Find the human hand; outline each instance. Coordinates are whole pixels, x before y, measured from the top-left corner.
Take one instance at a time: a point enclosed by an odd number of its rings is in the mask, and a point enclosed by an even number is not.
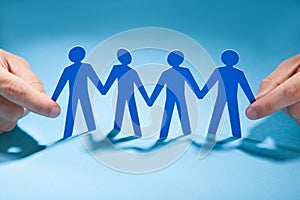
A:
[[[290,116],[295,119],[298,125],[300,125],[300,65],[300,54],[299,54],[284,61],[279,65],[277,69],[261,82],[260,88],[256,96],[256,101],[247,108],[246,114],[249,119],[258,119],[264,117],[282,109]]]
[[[45,92],[43,86],[41,82],[37,77],[31,70],[28,63],[22,58],[0,49],[0,133],[12,130],[15,126],[18,120],[24,116],[30,111],[34,112],[41,115],[48,117],[57,117],[60,112],[60,108]]]

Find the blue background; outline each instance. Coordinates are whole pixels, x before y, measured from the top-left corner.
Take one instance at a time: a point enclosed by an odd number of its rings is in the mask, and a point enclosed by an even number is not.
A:
[[[258,90],[260,81],[278,66],[281,61],[300,52],[300,0],[246,1],[235,0],[225,1],[181,1],[177,0],[167,1],[156,0],[148,1],[128,0],[70,1],[0,0],[0,47],[23,57],[28,60],[33,70],[43,82],[47,93],[51,95],[64,66],[68,65],[67,52],[73,45],[83,45],[87,51],[91,51],[97,44],[114,34],[133,28],[153,26],[168,28],[181,32],[193,38],[205,48],[217,65],[221,65],[219,55],[225,48],[237,49],[241,56],[239,65],[245,72],[254,92]],[[81,199],[85,197],[91,199],[164,199],[168,198],[177,199],[220,199],[284,199],[298,199],[300,195],[299,187],[300,173],[300,138],[299,129],[292,120],[279,112],[267,118],[253,122],[242,115],[241,119],[247,140],[240,140],[238,145],[219,144],[209,156],[203,160],[198,159],[199,149],[193,146],[173,165],[154,173],[135,175],[115,171],[100,164],[85,151],[78,138],[52,146],[31,156],[21,159],[14,158],[1,151],[0,168],[1,186],[0,199],[11,199],[31,197],[31,199],[52,199],[56,198]],[[64,110],[58,119],[49,119],[31,114],[19,122],[22,134],[40,144],[48,145],[61,137],[65,115]],[[242,113],[248,103],[241,94],[240,108]],[[5,145],[5,141],[18,141],[20,134],[14,139],[2,137],[1,146]],[[227,121],[222,132],[230,132]],[[67,100],[66,89],[60,98]],[[259,141],[267,142],[267,147],[260,146]],[[63,109],[66,104],[63,100],[60,103]]]

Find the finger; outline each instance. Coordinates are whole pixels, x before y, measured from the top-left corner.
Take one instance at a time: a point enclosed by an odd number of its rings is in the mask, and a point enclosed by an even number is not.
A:
[[[270,92],[275,88],[279,86],[279,83],[278,83],[270,78],[271,77],[268,77],[266,78],[261,82],[260,87],[256,95],[255,94],[255,99],[257,100],[261,98]]]
[[[0,120],[0,134],[4,132],[7,132],[13,130],[16,125],[16,122],[9,122],[5,120],[1,119]]]
[[[258,99],[264,96],[275,88],[281,84],[290,77],[297,72],[300,66],[300,54],[297,55],[286,60],[281,63],[275,71],[274,71],[266,78],[261,82],[260,88],[256,96],[256,99]]]
[[[0,97],[0,118],[10,122],[15,122],[19,119],[24,115],[26,110],[25,108],[14,103],[9,101],[1,96]]]
[[[285,113],[287,114],[291,117],[297,121],[300,121],[300,102],[297,103],[290,106],[285,109]]]
[[[33,73],[27,61],[20,57],[10,53],[2,50],[3,55],[2,60],[4,60],[5,63],[2,64],[7,68],[7,70],[10,72],[14,74],[24,80],[39,91],[41,92],[45,92],[44,89],[43,85],[39,78]]]
[[[275,89],[268,94],[259,99],[257,99],[254,103],[250,105],[246,111],[246,114],[249,119],[258,119],[273,113],[283,108],[287,107],[296,103],[300,101],[300,73],[296,73],[296,74],[280,85]]]
[[[38,114],[43,115],[49,117],[56,117],[60,114],[60,109],[58,105],[48,96],[44,93],[39,92],[22,79],[10,73],[4,69],[0,67],[0,95],[12,102],[19,105],[24,107]]]
[[[282,110],[286,115],[290,115],[289,114],[287,110],[287,108],[288,107],[282,109]]]

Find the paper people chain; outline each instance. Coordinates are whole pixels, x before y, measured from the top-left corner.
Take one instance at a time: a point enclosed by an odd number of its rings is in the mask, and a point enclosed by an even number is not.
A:
[[[136,137],[142,137],[139,118],[136,103],[134,92],[134,85],[137,87],[148,106],[152,106],[162,90],[166,87],[166,96],[164,112],[160,132],[160,141],[167,138],[175,105],[177,109],[183,133],[185,135],[191,134],[189,118],[185,96],[185,84],[188,84],[198,99],[202,99],[210,90],[216,84],[218,84],[218,93],[212,116],[207,133],[215,135],[217,131],[222,114],[227,103],[232,132],[233,137],[241,137],[241,131],[238,104],[237,96],[238,86],[240,85],[250,103],[254,102],[255,98],[243,72],[235,67],[239,60],[239,56],[237,52],[233,50],[226,50],[221,54],[221,59],[225,66],[220,67],[215,69],[202,89],[200,89],[189,69],[181,66],[184,60],[184,54],[178,50],[171,51],[166,60],[171,67],[162,73],[151,95],[148,95],[138,74],[134,69],[129,66],[132,60],[130,52],[125,49],[119,49],[117,53],[117,57],[120,64],[114,65],[104,85],[102,83],[90,64],[82,63],[86,53],[82,47],[76,46],[69,51],[69,59],[74,63],[65,68],[60,78],[52,97],[55,102],[65,86],[69,81],[69,96],[65,128],[63,138],[66,139],[72,135],[78,102],[79,100],[81,105],[88,131],[92,131],[96,129],[94,118],[88,92],[88,78],[103,96],[106,94],[117,79],[118,85],[118,92],[114,124],[113,130],[107,136],[112,138],[117,135],[121,129],[126,103],[127,101],[133,128]]]

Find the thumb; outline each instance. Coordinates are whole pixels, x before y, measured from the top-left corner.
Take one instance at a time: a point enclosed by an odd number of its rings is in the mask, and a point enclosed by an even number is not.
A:
[[[300,73],[297,73],[283,83],[264,96],[257,100],[247,108],[246,112],[246,116],[250,119],[255,120],[253,119],[258,119],[264,117],[284,108],[294,104],[300,101]]]

